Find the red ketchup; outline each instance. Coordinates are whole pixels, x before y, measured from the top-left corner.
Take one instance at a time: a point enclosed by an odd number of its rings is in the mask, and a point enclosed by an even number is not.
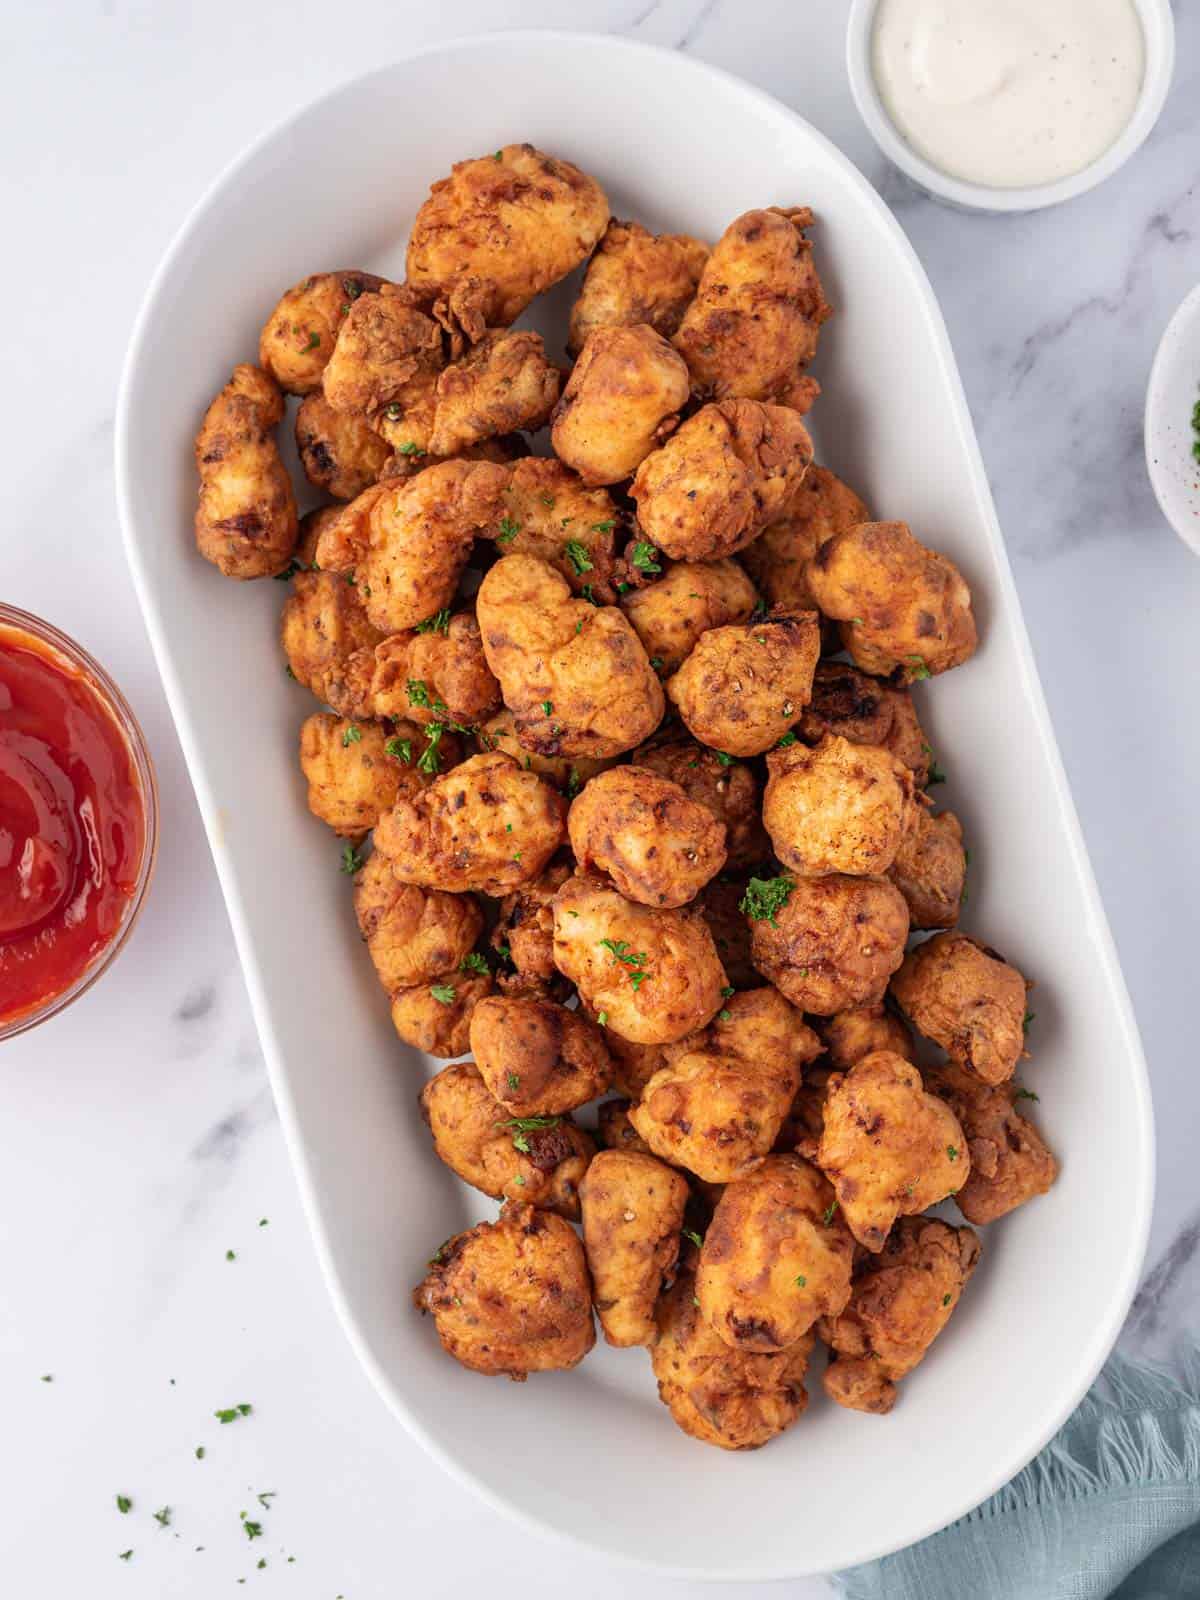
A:
[[[0,623],[0,1027],[42,1007],[73,986],[119,934],[137,888],[146,836],[145,798],[127,738],[99,687],[79,668],[47,644],[23,630]]]

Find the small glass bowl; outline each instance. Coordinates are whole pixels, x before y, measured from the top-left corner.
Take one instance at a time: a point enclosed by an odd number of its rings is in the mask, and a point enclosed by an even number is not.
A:
[[[143,846],[136,881],[117,932],[69,986],[40,1004],[0,1024],[0,1041],[17,1036],[64,1010],[103,975],[125,944],[139,916],[153,874],[158,844],[158,799],[154,769],[144,735],[126,699],[108,673],[80,645],[45,620],[0,601],[0,634],[14,632],[30,636],[64,660],[67,665],[84,677],[123,735],[141,793],[144,816]]]

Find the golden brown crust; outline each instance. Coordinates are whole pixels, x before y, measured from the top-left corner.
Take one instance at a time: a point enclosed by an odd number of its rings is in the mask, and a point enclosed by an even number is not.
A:
[[[274,434],[283,413],[283,398],[272,377],[257,367],[240,364],[208,409],[195,440],[195,459],[201,482],[194,526],[198,552],[228,577],[248,579],[277,575],[289,565],[299,534],[295,497]]]
[[[658,1334],[653,1311],[661,1288],[670,1279],[678,1255],[681,1225],[689,1191],[685,1178],[651,1156],[632,1152],[607,1149],[595,1155],[580,1186],[584,1245],[592,1281],[596,1309],[606,1341],[617,1348],[653,1344]]]
[[[787,511],[812,459],[811,438],[796,412],[786,407],[739,399],[705,405],[641,463],[629,491],[637,505],[638,521],[647,539],[674,559],[692,561],[712,560],[733,555]]]
[[[651,1156],[649,1147],[634,1128],[629,1118],[632,1100],[622,1097],[603,1101],[598,1108],[598,1121],[597,1138],[599,1145],[606,1150],[635,1152]]]
[[[419,308],[408,288],[387,284],[377,293],[355,299],[343,321],[338,338],[321,380],[325,398],[336,411],[358,416],[378,430],[396,449],[407,446],[414,452],[426,451],[437,378],[446,362],[443,335],[438,323]]]
[[[665,732],[634,752],[633,762],[662,776],[678,786],[688,798],[704,808],[725,828],[727,867],[731,870],[763,861],[769,854],[769,841],[761,822],[757,781],[750,767],[740,762],[724,760],[712,750],[686,737],[679,729]]]
[[[979,1238],[968,1228],[955,1228],[933,1218],[905,1217],[898,1222],[878,1256],[864,1256],[857,1262],[850,1301],[842,1314],[823,1317],[817,1332],[831,1346],[831,1359],[824,1376],[825,1391],[841,1406],[880,1415],[893,1409],[897,1381],[917,1367],[947,1323],[979,1258]]]
[[[391,859],[395,872],[405,881],[453,891],[479,890],[498,897],[536,878],[564,839],[566,808],[561,797],[533,773],[525,772],[506,755],[496,752],[471,757],[415,795],[402,794],[393,809],[381,819],[375,833],[375,846]]]
[[[902,893],[909,908],[911,927],[915,930],[952,928],[958,921],[966,871],[966,855],[962,842],[962,829],[957,817],[949,811],[934,815],[923,807],[917,807],[911,825],[903,837],[887,876]]]
[[[971,1158],[962,1128],[949,1105],[924,1089],[920,1073],[911,1063],[888,1051],[876,1051],[860,1059],[846,1074],[833,1074],[828,1081],[822,1133],[816,1157],[817,1164],[832,1182],[846,1222],[855,1238],[868,1250],[879,1253],[897,1216],[916,1215],[952,1194],[968,1179]]]
[[[720,1007],[725,977],[705,922],[693,911],[653,909],[627,901],[603,879],[575,874],[564,883],[554,899],[554,959],[559,970],[577,985],[582,1001],[605,1027],[636,1044],[669,1043],[704,1025]]]
[[[690,392],[685,362],[652,327],[642,326],[599,328],[587,336],[553,418],[552,442],[555,453],[589,485],[611,485],[631,476],[647,456],[673,431]]]
[[[587,488],[570,468],[555,459],[530,456],[514,464],[504,496],[501,520],[492,534],[499,554],[530,556],[550,564],[568,583],[573,592],[597,603],[611,603],[617,598],[614,583],[618,513],[606,488]]]
[[[490,462],[461,460],[432,465],[407,482],[377,484],[341,510],[322,532],[316,552],[321,569],[351,573],[359,589],[369,621],[385,634],[415,627],[452,603],[476,536],[497,522],[509,469]]]
[[[580,292],[571,309],[567,348],[572,355],[579,354],[589,334],[597,328],[647,324],[666,339],[674,334],[694,293],[709,252],[702,242],[688,235],[654,235],[638,223],[612,219],[589,262]]]
[[[808,1399],[804,1381],[814,1342],[810,1333],[781,1354],[750,1354],[732,1349],[709,1325],[698,1308],[693,1271],[682,1270],[671,1289],[659,1299],[656,1317],[659,1336],[650,1354],[661,1397],[679,1427],[692,1437],[727,1450],[757,1449],[788,1428],[803,1414]]]
[[[311,484],[341,501],[352,500],[378,480],[392,453],[388,445],[358,414],[336,412],[321,392],[313,392],[302,401],[295,418],[295,438],[302,469]]]
[[[966,1220],[980,1226],[993,1221],[1049,1190],[1058,1176],[1058,1163],[1033,1123],[1016,1109],[1038,1098],[1010,1082],[994,1087],[982,1083],[970,1073],[947,1062],[924,1073],[930,1089],[949,1104],[963,1127],[972,1161],[969,1176],[954,1198]]]
[[[918,816],[912,772],[881,746],[855,744],[838,736],[828,736],[813,748],[797,742],[767,755],[768,780],[763,799],[763,820],[781,864],[804,877],[836,872],[876,876],[887,873]]]
[[[500,702],[500,687],[486,663],[479,626],[473,613],[464,611],[450,615],[444,611],[426,621],[423,630],[407,630],[387,636],[375,649],[372,696],[377,716],[402,716],[422,725],[436,723],[476,724],[491,715]]]
[[[434,1257],[429,1274],[413,1293],[417,1309],[433,1314],[439,1339],[448,1354],[473,1371],[523,1381],[530,1372],[571,1369],[589,1352],[595,1340],[588,1275],[581,1243],[569,1224],[559,1217],[528,1205],[509,1204],[495,1223],[482,1223],[446,1242]]]
[[[831,1069],[845,1072],[864,1056],[879,1050],[886,1050],[908,1059],[912,1058],[912,1034],[900,1016],[880,1002],[847,1009],[817,1021],[816,1028],[825,1046],[827,1064]]]
[[[734,756],[753,756],[772,748],[797,721],[809,697],[820,646],[816,613],[804,612],[792,616],[776,615],[758,623],[714,628],[704,634],[678,672],[669,679],[665,690],[691,733],[703,743]]]
[[[376,714],[371,689],[375,647],[385,635],[368,620],[359,589],[339,574],[302,569],[293,575],[291,592],[282,610],[280,632],[281,642],[291,676],[342,716],[369,721]],[[299,560],[311,563],[311,536],[336,521],[337,511],[332,509],[305,518]]]
[[[820,324],[831,314],[812,261],[811,245],[804,233],[814,220],[809,208],[772,208],[748,211],[731,223],[714,247],[673,342],[686,359],[695,393],[708,397],[741,396],[790,404],[807,396],[801,373],[815,355]]]
[[[827,469],[813,463],[792,497],[790,509],[781,519],[768,525],[740,554],[740,559],[769,606],[795,610],[817,609],[817,603],[808,582],[806,566],[826,539],[871,518],[867,507],[854,491]]]
[[[819,661],[814,673],[811,698],[796,729],[806,743],[815,744],[827,735],[837,735],[856,743],[882,746],[911,769],[918,790],[925,787],[929,779],[932,751],[916,717],[909,690],[871,677],[842,661]]]
[[[306,396],[317,391],[350,309],[361,296],[374,297],[385,283],[381,277],[355,269],[312,274],[285,292],[265,323],[259,341],[259,362],[285,393]]]
[[[955,932],[938,934],[912,951],[892,981],[892,994],[917,1031],[943,1047],[951,1059],[975,1074],[983,1083],[996,1084],[1009,1080],[1025,1050],[1024,1027],[1028,982],[995,951],[967,935]]]
[[[561,392],[561,371],[548,360],[541,336],[531,331],[491,330],[459,360],[440,373],[434,389],[432,414],[423,445],[432,457],[451,458],[493,437],[501,437],[518,430],[536,431],[547,423]]]
[[[552,859],[536,879],[510,892],[499,903],[497,920],[490,940],[493,950],[512,963],[517,981],[527,985],[550,987],[560,978],[553,961],[553,897],[573,871],[571,861],[565,857]]]
[[[753,585],[734,559],[717,561],[666,563],[662,576],[642,587],[630,590],[619,602],[660,675],[667,676],[677,671],[707,630],[749,620],[758,599]]]
[[[375,851],[355,877],[354,907],[359,929],[383,988],[389,993],[434,983],[444,974],[454,974],[475,945],[483,926],[483,913],[472,895],[454,895],[401,882],[396,878],[386,857]]]
[[[838,1216],[829,1214],[835,1193],[816,1167],[794,1155],[770,1155],[751,1173],[726,1185],[705,1235],[695,1284],[702,1314],[726,1343],[745,1352],[778,1353],[788,1349],[806,1334],[820,1316],[840,1313],[849,1297],[854,1241]]]
[[[535,297],[574,269],[588,255],[608,224],[609,206],[600,185],[570,162],[544,154],[529,144],[512,144],[490,154],[455,164],[449,177],[436,182],[414,220],[407,251],[407,282],[422,295],[448,297],[461,317],[463,301],[477,321],[492,327],[508,326]]]
[[[488,571],[476,599],[487,663],[500,682],[505,703],[513,713],[520,743],[533,752],[554,756],[612,757],[639,744],[660,722],[663,710],[663,691],[640,642],[620,610],[573,599],[567,581],[548,563],[522,555],[505,556]]]
[[[423,1053],[442,1059],[452,1059],[463,1055],[468,1050],[470,1021],[475,1005],[493,991],[494,982],[490,974],[463,973],[453,970],[439,976],[435,982],[399,989],[392,995],[391,1018],[393,1026],[402,1040]]]
[[[597,870],[608,874],[624,897],[645,905],[675,908],[689,903],[725,863],[725,828],[706,807],[690,799],[682,788],[646,767],[630,765],[615,767],[593,778],[572,803],[568,818],[569,841],[581,872]]]
[[[479,1002],[471,1019],[470,1048],[488,1090],[511,1116],[555,1116],[582,1106],[607,1089],[611,1076],[611,1065],[601,1030],[585,1017],[550,1000],[521,995],[495,995]]]
[[[314,713],[301,725],[299,742],[299,762],[308,787],[308,805],[312,814],[329,825],[340,837],[359,838],[376,825],[381,815],[393,806],[403,784],[420,780],[402,760],[388,752],[389,732],[378,723],[358,723],[326,713]]]
[[[776,910],[773,923],[765,918],[754,921],[751,932],[752,958],[757,969],[799,1008],[822,1016],[882,1000],[889,979],[902,962],[908,930],[908,910],[898,890],[884,879],[835,875],[794,880],[786,902]]]
[[[967,660],[976,649],[977,635],[968,586],[951,560],[921,545],[904,522],[863,523],[834,536],[820,547],[806,568],[809,585],[823,614],[839,622],[842,643],[860,669],[908,682],[942,673]]]

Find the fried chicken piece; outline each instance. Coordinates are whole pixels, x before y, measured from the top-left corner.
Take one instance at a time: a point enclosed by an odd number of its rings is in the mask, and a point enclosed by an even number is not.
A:
[[[813,224],[812,211],[805,207],[751,209],[731,223],[714,247],[673,342],[687,362],[694,392],[706,398],[736,396],[808,408],[813,390],[802,374],[816,353],[819,327],[831,314],[812,260],[811,245],[804,232]]]
[[[751,959],[751,934],[749,925],[740,908],[746,885],[744,880],[722,875],[708,884],[697,899],[697,906],[708,925],[730,985],[737,989],[756,987],[761,981]]]
[[[820,647],[817,615],[811,611],[790,616],[776,615],[762,621],[707,630],[677,673],[668,680],[665,690],[691,733],[700,741],[727,754],[746,757],[759,754],[773,747],[799,718],[808,699]]]
[[[376,825],[381,815],[392,807],[406,779],[419,782],[400,759],[387,751],[390,734],[378,723],[360,724],[325,713],[313,713],[301,726],[299,744],[300,765],[308,786],[308,806],[313,815],[329,825],[338,836],[359,838]]]
[[[530,556],[548,563],[566,579],[573,592],[597,603],[612,603],[616,598],[615,584],[617,510],[606,488],[586,488],[574,470],[552,458],[528,457],[514,465],[504,494],[502,516],[492,536],[500,554]]]
[[[402,989],[427,986],[446,973],[454,973],[473,948],[483,927],[483,913],[472,895],[456,895],[402,883],[393,873],[387,857],[375,851],[357,873],[354,883],[354,910],[362,938],[384,989],[390,994]]]
[[[613,1087],[633,1101],[640,1099],[645,1086],[666,1061],[664,1045],[658,1044],[641,1044],[626,1039],[607,1027],[606,1040],[613,1066]],[[584,1008],[588,1015],[596,1016],[585,1004]]]
[[[917,789],[923,789],[929,780],[932,751],[917,719],[909,690],[871,677],[842,661],[819,661],[814,674],[811,699],[804,710],[796,731],[806,743],[817,744],[828,735],[837,735],[857,744],[882,746],[912,770]]]
[[[952,928],[958,921],[966,871],[966,854],[962,844],[962,827],[954,813],[946,811],[935,816],[923,807],[917,807],[912,823],[904,835],[887,876],[902,893],[909,908],[912,930]]]
[[[487,665],[478,623],[472,612],[449,614],[444,610],[418,628],[391,634],[376,647],[371,696],[378,716],[402,716],[422,725],[447,721],[472,725],[489,716],[500,703],[500,687]]]
[[[631,589],[619,602],[659,673],[666,676],[676,672],[707,630],[749,620],[758,599],[753,585],[735,560],[727,561],[668,563],[661,577],[641,588]]]
[[[669,1043],[702,1026],[720,1008],[725,977],[706,924],[696,912],[650,908],[627,901],[604,880],[577,874],[568,879],[554,899],[554,958],[558,969],[578,987],[581,998],[602,1025],[636,1044]]]
[[[819,1052],[819,1043],[800,1017],[774,990],[764,989],[730,996],[714,1023],[666,1052],[666,1063],[645,1086],[640,1103],[629,1112],[635,1129],[657,1155],[711,1183],[726,1183],[755,1169],[770,1150],[800,1083],[804,1063]]]
[[[194,526],[197,550],[226,576],[245,580],[278,574],[288,566],[298,539],[297,509],[291,485],[274,433],[283,413],[283,398],[273,379],[254,365],[235,366],[231,379],[210,404],[196,437],[194,450],[200,483]]]
[[[571,309],[567,348],[572,357],[577,355],[594,329],[645,324],[665,338],[672,337],[693,297],[709,252],[707,245],[688,235],[654,235],[639,223],[611,220],[589,261],[579,295]]]
[[[882,1000],[890,977],[902,962],[908,931],[908,910],[896,887],[882,879],[835,874],[817,878],[764,880],[787,899],[762,905],[761,880],[751,880],[747,893],[747,914],[752,918],[751,953],[756,969],[802,1010],[825,1016]]]
[[[432,1313],[442,1347],[469,1370],[524,1381],[530,1372],[570,1369],[579,1363],[596,1342],[588,1274],[582,1246],[571,1226],[561,1218],[527,1204],[507,1204],[495,1224],[484,1222],[446,1242],[434,1256],[429,1273],[412,1296],[418,1310]]]
[[[609,218],[608,202],[598,183],[571,163],[545,154],[529,144],[511,144],[493,153],[455,164],[449,177],[436,182],[414,220],[407,251],[408,284],[423,295],[444,297],[471,337],[478,337],[482,326],[504,327],[512,323],[536,296],[567,275],[586,258],[603,233]]]
[[[833,1070],[846,1071],[865,1055],[882,1050],[910,1059],[913,1046],[912,1034],[902,1019],[881,1002],[850,1008],[819,1020],[816,1025],[817,1031],[825,1046],[827,1063]]]
[[[826,1393],[842,1407],[884,1415],[894,1406],[897,1382],[919,1364],[952,1315],[980,1254],[979,1238],[970,1228],[956,1228],[929,1217],[900,1218],[877,1256],[865,1255],[856,1265],[851,1299],[842,1314],[823,1317],[817,1332],[831,1347],[831,1358],[823,1379]]]
[[[578,756],[552,756],[526,750],[518,737],[513,713],[506,707],[502,707],[475,730],[480,749],[501,751],[517,761],[525,770],[534,772],[572,799],[593,776],[613,764],[614,758],[595,759]]]
[[[286,291],[262,328],[259,344],[259,362],[285,393],[307,397],[320,389],[324,373],[351,307],[362,296],[374,297],[386,281],[373,274],[351,269],[313,274]]]
[[[768,780],[763,799],[763,820],[781,864],[804,877],[837,873],[877,876],[889,871],[907,834],[917,825],[914,777],[908,768],[881,746],[860,745],[832,734],[812,748],[797,742],[767,755]]]
[[[808,584],[806,566],[825,540],[871,518],[867,506],[852,489],[827,469],[813,463],[792,498],[790,510],[779,520],[772,523],[740,554],[741,561],[769,606],[792,610],[817,609],[817,603]]]
[[[733,555],[789,509],[812,460],[812,442],[798,414],[790,408],[743,399],[732,399],[704,406],[641,463],[629,491],[637,506],[638,521],[647,539],[674,559],[692,561],[712,560]]]
[[[806,568],[809,585],[821,612],[839,622],[842,644],[860,669],[908,682],[942,673],[966,661],[976,651],[977,635],[969,588],[952,561],[920,544],[904,522],[862,523],[830,538],[818,550]]]
[[[561,796],[534,774],[524,771],[506,755],[496,752],[471,757],[415,795],[402,794],[393,809],[381,819],[374,834],[375,846],[391,859],[395,871],[405,881],[452,891],[478,890],[498,897],[536,878],[564,839],[566,808]]]
[[[291,676],[342,716],[357,720],[369,720],[376,715],[371,690],[375,647],[385,636],[369,622],[359,590],[340,575],[302,569],[293,575],[292,591],[284,605],[281,620],[281,642]],[[337,512],[332,508],[303,519],[301,552],[311,543],[311,535],[336,521]],[[298,551],[301,560],[311,562],[312,557]]]
[[[553,896],[572,873],[573,868],[568,858],[552,859],[536,879],[512,891],[501,900],[496,924],[491,937],[491,947],[511,960],[518,980],[525,984],[550,988],[559,977],[553,958]]]
[[[644,905],[675,908],[688,904],[725,863],[725,826],[704,806],[689,798],[681,787],[644,766],[617,766],[594,777],[572,803],[568,817],[568,838],[580,870],[607,872],[623,896]]]
[[[379,292],[357,298],[350,306],[323,372],[323,395],[336,412],[358,416],[383,435],[394,448],[408,447],[413,455],[427,450],[434,408],[434,389],[446,360],[443,331],[436,320],[421,309],[409,287],[383,283]]]
[[[316,555],[321,569],[351,573],[362,594],[368,619],[385,634],[411,628],[451,605],[476,536],[497,520],[509,470],[490,462],[451,461],[429,467],[406,483],[375,485],[345,507],[321,534]]]
[[[295,420],[295,439],[302,468],[307,479],[315,487],[342,501],[352,500],[378,480],[392,453],[387,443],[358,414],[336,412],[321,392],[313,392],[302,401]]]
[[[818,1169],[794,1155],[769,1155],[754,1171],[726,1185],[704,1239],[695,1283],[702,1314],[727,1345],[748,1353],[779,1353],[796,1344],[822,1315],[837,1315],[849,1299],[854,1242],[848,1230],[834,1214],[834,1191]]]
[[[574,599],[566,580],[549,564],[524,555],[503,556],[486,575],[477,596],[477,610],[487,662],[499,681],[522,746],[538,754],[603,759],[635,747],[658,725],[664,706],[662,689],[638,638],[619,609]]]
[[[968,1178],[971,1160],[963,1129],[948,1104],[926,1091],[917,1068],[891,1051],[875,1051],[862,1058],[846,1074],[833,1074],[828,1082],[823,1129],[815,1161],[833,1185],[847,1225],[860,1245],[878,1254],[897,1216],[917,1215],[955,1192]]]
[[[435,1153],[460,1179],[493,1198],[523,1200],[576,1222],[580,1217],[579,1184],[597,1148],[592,1138],[565,1115],[519,1116],[494,1098],[477,1066],[468,1060],[444,1068],[424,1085],[419,1098],[422,1115],[433,1136]]]
[[[804,1413],[808,1398],[804,1381],[815,1338],[809,1333],[780,1354],[750,1354],[731,1348],[702,1316],[696,1297],[693,1271],[682,1270],[672,1287],[659,1301],[656,1314],[658,1338],[650,1353],[661,1399],[680,1428],[692,1437],[730,1451],[759,1448],[790,1426]]]
[[[649,1147],[636,1131],[628,1117],[632,1103],[630,1099],[622,1097],[603,1101],[598,1109],[598,1142],[603,1150],[638,1153],[651,1156]]]
[[[987,1084],[997,1085],[1012,1077],[1017,1062],[1025,1053],[1024,1028],[1028,983],[997,951],[964,934],[954,932],[937,934],[911,952],[891,982],[893,996],[917,1031],[941,1046],[953,1060]]]
[[[468,1049],[470,1021],[475,1005],[493,991],[494,981],[490,974],[463,973],[453,970],[438,976],[438,981],[399,989],[392,995],[391,1018],[393,1026],[402,1040],[425,1054],[442,1059],[451,1059],[464,1055]]]
[[[948,1062],[925,1072],[927,1086],[951,1107],[964,1129],[971,1162],[969,1175],[954,1199],[966,1220],[979,1226],[993,1221],[1049,1190],[1058,1176],[1058,1164],[1035,1125],[1015,1108],[1017,1101],[1037,1100],[1037,1096],[1009,1082],[992,1088],[963,1069]]]
[[[560,394],[562,379],[559,369],[547,358],[541,336],[531,331],[492,330],[485,334],[460,360],[448,366],[437,378],[433,398],[433,414],[423,447],[434,457],[451,458],[487,439],[520,430],[535,431],[547,424]]]
[[[655,1305],[664,1282],[669,1281],[677,1259],[684,1212],[689,1193],[686,1179],[649,1155],[604,1149],[592,1161],[580,1185],[584,1246],[593,1285],[595,1306],[607,1344],[621,1348],[653,1344],[657,1337]]]
[[[472,1016],[470,1048],[490,1093],[512,1116],[555,1116],[585,1104],[607,1089],[611,1076],[611,1066],[602,1031],[585,1017],[553,1001],[527,996],[495,996],[481,1001]]]
[[[766,859],[771,847],[761,823],[757,781],[749,765],[725,759],[712,750],[687,737],[681,730],[672,728],[633,752],[633,764],[652,770],[679,786],[690,799],[707,809],[726,829],[727,868],[733,869]]]
[[[590,333],[579,355],[554,416],[551,439],[555,453],[589,485],[611,485],[632,476],[644,459],[677,427],[680,411],[689,398],[688,370],[682,358],[647,324],[601,328]]]

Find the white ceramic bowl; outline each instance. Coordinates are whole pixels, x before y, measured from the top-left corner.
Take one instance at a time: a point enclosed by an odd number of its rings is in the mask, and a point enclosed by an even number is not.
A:
[[[823,136],[769,97],[684,55],[577,33],[508,33],[432,48],[337,90],[258,142],[202,198],[156,274],[134,334],[118,409],[117,480],[130,561],[229,907],[279,1110],[325,1275],[353,1345],[394,1412],[449,1470],[532,1528],[679,1576],[754,1579],[823,1571],[879,1555],[931,1532],[996,1490],[1038,1450],[1078,1401],[1113,1343],[1135,1288],[1148,1227],[1153,1166],[1150,1103],[1135,1027],[1066,786],[953,356],[932,291],[903,233],[869,184]],[[401,277],[407,226],[430,185],[457,159],[522,138],[577,161],[605,183],[616,215],[711,238],[750,205],[812,203],[818,264],[838,313],[823,332],[817,371],[826,389],[812,418],[819,454],[885,516],[902,516],[959,563],[974,587],[984,645],[968,665],[916,691],[972,848],[969,930],[986,936],[1039,982],[1028,1081],[1064,1170],[1052,1192],[988,1231],[982,1261],[953,1323],[885,1420],[835,1409],[814,1373],[809,1414],[763,1451],[730,1456],[685,1438],[658,1401],[646,1352],[598,1348],[574,1371],[515,1385],[466,1373],[445,1356],[408,1296],[440,1240],[497,1210],[435,1160],[414,1099],[432,1065],[399,1044],[355,925],[337,841],[309,815],[296,759],[296,730],[314,702],[285,676],[276,636],[283,585],[230,583],[196,556],[190,533],[196,490],[189,443],[210,398],[236,362],[253,358],[260,326],[282,288],[314,268],[359,266]],[[535,309],[559,351],[574,286],[564,283]]]
[[[1174,63],[1174,26],[1170,0],[1134,0],[1145,34],[1145,71],[1141,93],[1128,125],[1108,150],[1079,172],[1050,184],[1014,188],[998,188],[972,183],[945,173],[916,152],[893,122],[883,102],[872,70],[872,39],[878,0],[852,0],[847,30],[847,66],[852,93],[863,120],[883,153],[920,188],[943,201],[963,208],[995,212],[1025,212],[1057,204],[1080,195],[1107,179],[1137,151],[1158,119],[1170,87]]]
[[[1200,284],[1185,299],[1170,320],[1157,349],[1148,384],[1144,424],[1144,439],[1148,472],[1157,499],[1165,517],[1183,541],[1200,555],[1200,466],[1193,449],[1200,437],[1193,425],[1194,408],[1200,400]]]

